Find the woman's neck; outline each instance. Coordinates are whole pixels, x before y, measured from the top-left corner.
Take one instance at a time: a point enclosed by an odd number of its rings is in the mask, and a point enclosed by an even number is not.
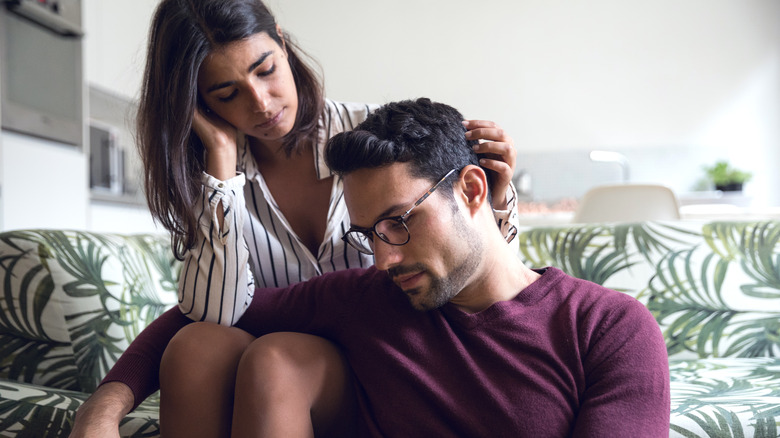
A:
[[[289,158],[284,149],[282,141],[268,142],[264,142],[254,137],[248,137],[250,150],[257,163],[264,163],[273,164],[281,161],[285,161]]]

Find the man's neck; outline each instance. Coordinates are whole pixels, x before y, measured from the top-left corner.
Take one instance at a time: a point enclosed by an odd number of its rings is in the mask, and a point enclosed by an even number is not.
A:
[[[528,286],[541,276],[536,272],[526,267],[513,250],[515,245],[509,245],[501,241],[499,245],[485,252],[486,256],[474,277],[467,287],[451,300],[453,304],[465,312],[476,313],[486,309],[497,302],[512,300]]]

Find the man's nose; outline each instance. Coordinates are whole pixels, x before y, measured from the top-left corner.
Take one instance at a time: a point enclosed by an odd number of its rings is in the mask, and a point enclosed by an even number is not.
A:
[[[378,238],[374,238],[373,248],[376,267],[381,270],[387,270],[400,264],[403,259],[403,253],[402,246],[394,245],[385,242]]]

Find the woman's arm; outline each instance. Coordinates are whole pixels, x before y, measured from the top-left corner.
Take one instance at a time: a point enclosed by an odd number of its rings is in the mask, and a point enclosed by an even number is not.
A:
[[[246,212],[243,188],[246,182],[244,175],[237,172],[238,141],[244,141],[243,137],[238,135],[235,128],[213,113],[204,114],[199,107],[193,117],[193,129],[202,141],[206,150],[206,171],[202,176],[203,189],[198,203],[194,206],[200,229],[195,246],[187,251],[179,281],[179,307],[184,315],[196,321],[207,321],[230,326],[242,315],[251,300],[254,283],[248,264],[249,253],[242,235]]]
[[[516,163],[516,151],[511,137],[499,126],[493,122],[481,120],[467,120],[463,122],[467,130],[466,135],[467,139],[480,141],[475,147],[475,151],[480,157],[480,165],[486,169],[492,170],[494,174],[491,188],[493,209],[499,227],[508,242],[512,241],[517,232],[518,221],[517,208],[517,194],[512,180]]]
[[[249,253],[243,234],[246,211],[243,188],[245,183],[245,176],[241,174],[226,181],[221,181],[209,175],[203,174],[203,191],[196,209],[200,226],[196,245],[186,253],[179,279],[179,308],[184,315],[195,321],[206,321],[231,326],[239,319],[251,301],[254,282],[248,263]],[[219,213],[224,215],[220,226]]]

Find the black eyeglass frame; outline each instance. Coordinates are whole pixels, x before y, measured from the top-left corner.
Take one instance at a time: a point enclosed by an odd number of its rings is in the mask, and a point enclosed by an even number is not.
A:
[[[373,256],[374,252],[372,247],[373,237],[371,236],[375,235],[388,244],[396,246],[402,246],[406,244],[410,241],[410,234],[406,220],[411,211],[423,202],[446,180],[455,172],[461,170],[457,168],[452,169],[437,182],[424,194],[402,215],[382,218],[376,221],[372,227],[368,228],[353,226],[340,238],[346,243],[361,253]],[[376,231],[376,226],[385,221],[392,221],[401,224],[406,232],[406,239],[400,243],[395,243],[388,240],[384,234]]]

